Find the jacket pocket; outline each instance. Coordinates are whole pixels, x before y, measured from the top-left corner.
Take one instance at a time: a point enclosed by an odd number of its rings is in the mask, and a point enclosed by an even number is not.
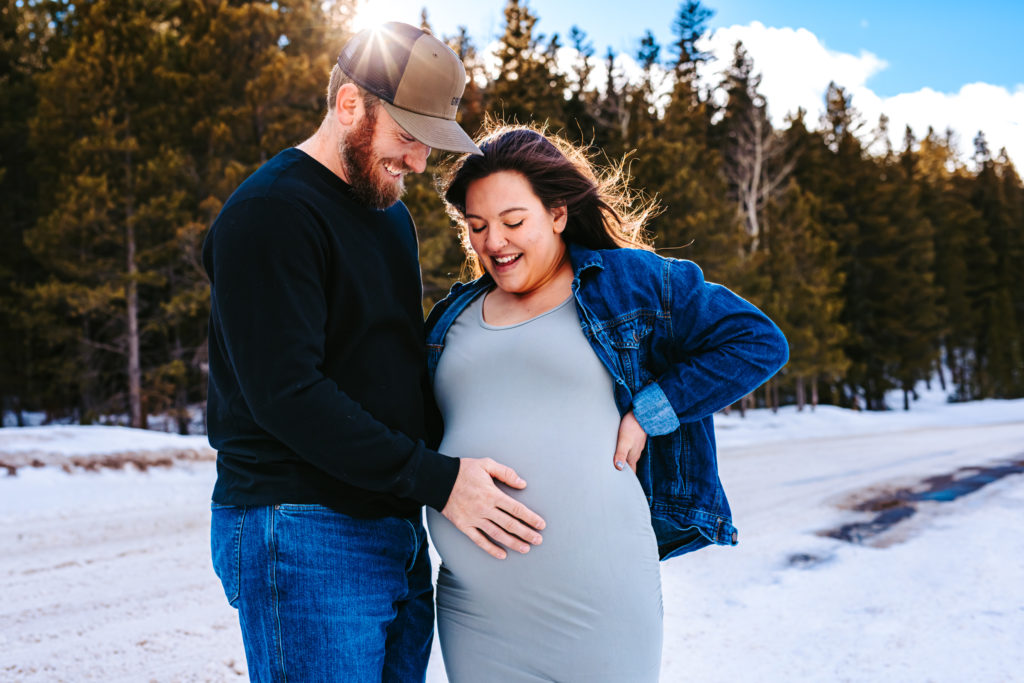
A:
[[[221,582],[226,598],[231,606],[236,606],[240,593],[241,544],[246,508],[239,506],[222,505],[214,503],[211,507],[211,553],[214,570]]]
[[[652,316],[637,313],[615,321],[603,331],[614,353],[625,381],[634,394],[652,377],[646,368],[648,354],[647,342],[652,330]]]

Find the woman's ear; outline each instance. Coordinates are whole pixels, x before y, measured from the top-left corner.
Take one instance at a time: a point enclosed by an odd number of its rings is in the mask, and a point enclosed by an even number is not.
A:
[[[557,234],[561,234],[565,229],[567,221],[567,208],[564,204],[555,207],[550,210],[553,220],[553,226],[554,230]]]

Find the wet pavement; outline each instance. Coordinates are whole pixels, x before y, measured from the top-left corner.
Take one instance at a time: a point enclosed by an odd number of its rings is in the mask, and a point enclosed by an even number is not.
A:
[[[887,491],[850,507],[855,511],[876,513],[870,520],[847,524],[835,529],[818,532],[820,535],[860,544],[870,540],[917,513],[919,504],[923,502],[949,502],[974,492],[991,483],[1010,475],[1024,474],[1024,452],[1012,460],[981,467],[966,467],[949,474],[935,476],[923,480],[916,486]]]

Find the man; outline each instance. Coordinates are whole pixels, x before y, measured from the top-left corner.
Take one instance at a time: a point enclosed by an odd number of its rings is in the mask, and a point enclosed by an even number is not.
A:
[[[204,244],[203,261],[211,282],[209,436],[218,455],[211,527],[213,565],[239,618],[252,680],[423,681],[433,628],[431,575],[420,506],[432,505],[493,556],[505,557],[496,541],[523,553],[540,540],[541,518],[499,490],[494,478],[519,489],[526,485],[513,470],[486,459],[452,459],[425,445],[431,402],[426,384],[418,249],[413,222],[400,199],[405,173],[423,171],[431,147],[464,152],[480,152],[454,120],[466,73],[456,55],[435,37],[407,24],[392,23],[356,35],[344,48],[330,78],[327,115],[313,137],[271,159],[237,189],[216,219]]]

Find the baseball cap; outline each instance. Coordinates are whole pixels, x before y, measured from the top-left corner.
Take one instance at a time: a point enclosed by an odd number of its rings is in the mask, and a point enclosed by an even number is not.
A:
[[[406,132],[424,144],[442,150],[480,154],[480,150],[454,119],[466,84],[465,69],[460,59],[447,45],[418,27],[399,22],[389,22],[361,31],[351,38],[339,54],[337,64],[355,83],[379,98],[387,111]]]

